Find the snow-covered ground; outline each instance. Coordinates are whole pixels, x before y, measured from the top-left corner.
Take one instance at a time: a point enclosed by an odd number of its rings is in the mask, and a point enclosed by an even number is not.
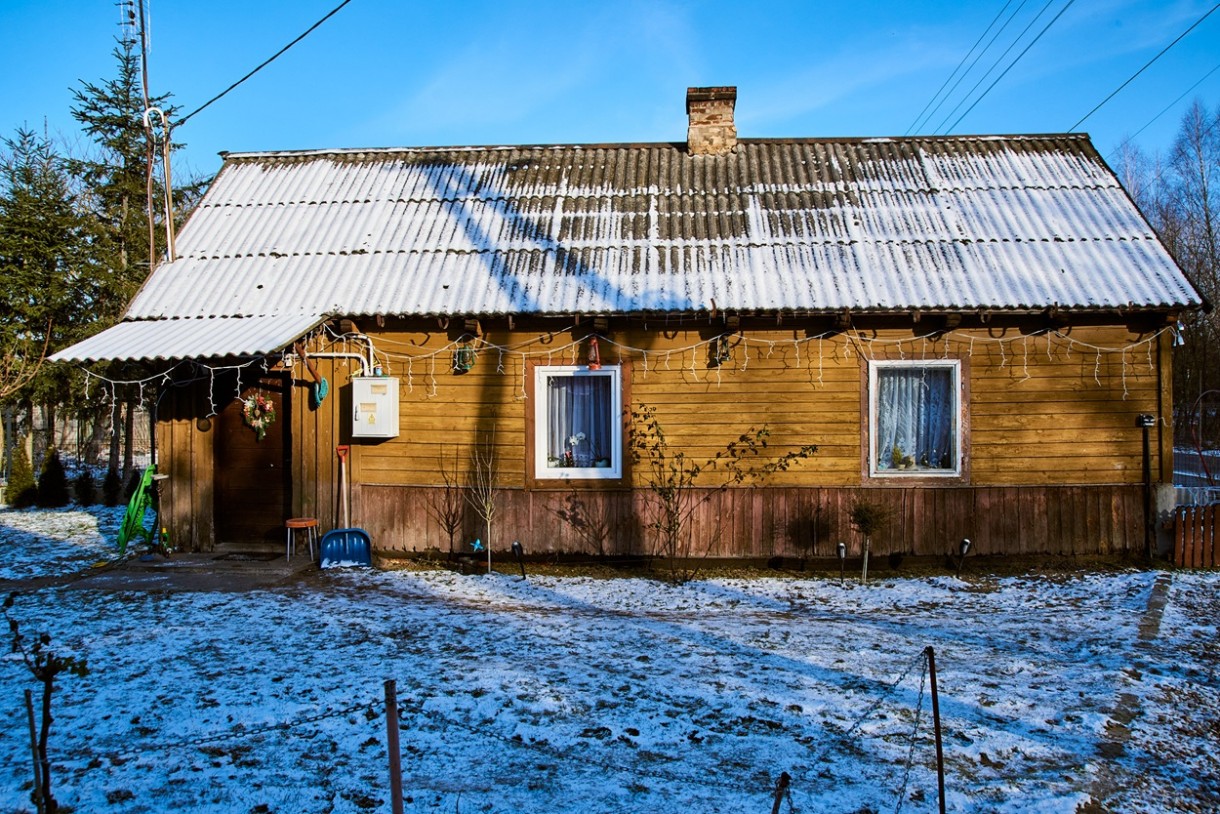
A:
[[[395,678],[400,702],[405,811],[549,813],[627,812],[770,812],[781,772],[792,778],[782,812],[931,812],[937,810],[936,764],[923,650],[934,646],[944,732],[947,808],[956,812],[1073,812],[1096,796],[1110,812],[1209,811],[1220,809],[1219,574],[1136,571],[1016,577],[883,579],[866,586],[821,579],[718,579],[671,585],[647,580],[458,575],[443,571],[328,570],[278,589],[244,593],[100,591],[84,580],[21,594],[11,612],[26,633],[47,631],[58,649],[89,660],[90,675],[59,680],[51,739],[57,799],[80,812],[389,812],[383,681]],[[0,512],[0,579],[89,566],[108,549],[118,518],[113,512]],[[0,661],[0,812],[29,810],[27,728],[21,690],[37,687],[19,661]]]

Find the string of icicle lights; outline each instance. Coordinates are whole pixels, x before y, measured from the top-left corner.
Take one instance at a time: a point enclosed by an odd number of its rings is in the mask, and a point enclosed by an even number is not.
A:
[[[400,374],[409,392],[413,392],[417,375],[427,380],[429,398],[439,393],[439,375],[453,371],[452,361],[459,350],[473,350],[477,357],[495,357],[496,373],[509,376],[509,366],[520,368],[521,388],[516,397],[526,398],[527,361],[546,360],[547,364],[579,365],[593,337],[600,343],[602,363],[642,362],[642,378],[660,371],[687,370],[699,381],[713,379],[719,385],[725,370],[747,371],[752,357],[761,361],[792,350],[796,366],[804,365],[817,376],[810,379],[822,387],[825,358],[889,358],[895,349],[900,360],[948,359],[951,342],[965,348],[964,356],[973,357],[977,348],[997,347],[1000,354],[1000,368],[1021,369],[1021,382],[1032,378],[1030,363],[1037,342],[1044,339],[1046,359],[1053,362],[1061,351],[1069,360],[1074,352],[1092,359],[1092,379],[1100,387],[1103,361],[1110,354],[1120,354],[1123,398],[1128,397],[1127,375],[1137,364],[1155,372],[1153,352],[1159,338],[1174,328],[1164,327],[1134,342],[1113,348],[1084,342],[1056,329],[1037,335],[981,336],[951,330],[910,337],[882,338],[851,329],[792,339],[762,339],[731,331],[681,347],[658,349],[638,348],[592,332],[579,339],[553,345],[555,338],[575,328],[571,326],[506,346],[469,333],[435,348],[379,336],[376,344],[404,349],[391,351],[373,347],[371,340],[362,334],[336,334],[323,327],[301,340],[308,345],[321,339],[327,348],[341,347],[343,363],[359,354],[348,351],[350,344],[364,344],[386,375]],[[293,352],[286,350],[233,364],[215,365],[196,360],[180,361],[167,370],[138,379],[114,379],[86,370],[85,394],[88,399],[91,383],[97,382],[113,404],[119,388],[138,388],[138,399],[143,402],[146,386],[161,390],[208,380],[210,415],[219,413],[216,375],[257,366],[266,373],[276,366],[294,367],[302,363]],[[709,351],[713,345],[726,346],[732,352],[722,365],[709,364]],[[242,388],[239,374],[233,398],[240,401]]]
[[[830,332],[808,337],[776,340],[755,338],[732,331],[679,348],[647,349],[624,344],[598,333],[539,350],[521,350],[552,342],[562,331],[551,332],[515,345],[502,345],[469,334],[435,348],[384,338],[378,339],[379,345],[406,348],[406,352],[376,350],[376,355],[387,375],[397,372],[413,393],[418,364],[428,383],[430,398],[438,393],[437,373],[450,371],[449,361],[460,351],[470,349],[480,356],[492,356],[498,374],[507,375],[506,360],[517,358],[523,383],[517,397],[526,398],[526,361],[537,360],[552,364],[579,365],[592,337],[609,350],[600,351],[601,363],[642,362],[642,379],[660,370],[687,369],[698,382],[712,377],[719,386],[724,370],[747,371],[752,351],[758,360],[771,358],[777,351],[793,350],[796,366],[816,367],[816,386],[823,386],[824,359],[842,354],[844,359],[856,356],[871,361],[896,348],[899,360],[949,359],[950,340],[965,347],[965,356],[973,357],[976,347],[996,346],[1001,354],[999,369],[1020,367],[1023,381],[1031,379],[1030,362],[1034,343],[1044,338],[1046,358],[1053,362],[1060,351],[1051,346],[1057,341],[1067,359],[1074,353],[1093,356],[1092,378],[1100,387],[1103,361],[1108,354],[1121,354],[1123,399],[1128,397],[1127,376],[1142,353],[1147,370],[1155,372],[1153,350],[1160,336],[1174,329],[1165,327],[1132,343],[1113,348],[1080,341],[1057,329],[1043,334],[1002,337],[964,335],[954,330],[904,338],[879,338],[856,331]],[[724,364],[709,364],[710,348],[727,342],[732,354]],[[940,342],[942,348],[935,353],[930,349]]]

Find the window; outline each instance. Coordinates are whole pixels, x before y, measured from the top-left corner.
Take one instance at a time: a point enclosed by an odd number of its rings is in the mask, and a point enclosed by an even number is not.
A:
[[[961,474],[960,361],[908,362],[878,361],[870,364],[870,474],[874,476],[956,476]]]
[[[540,479],[618,479],[623,475],[622,449],[621,376],[620,367],[608,365],[597,370],[576,366],[540,366],[535,369],[534,477]]]

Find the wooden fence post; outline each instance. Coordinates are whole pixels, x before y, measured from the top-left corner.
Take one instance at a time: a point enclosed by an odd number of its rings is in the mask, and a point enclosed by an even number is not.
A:
[[[1220,505],[1209,506],[1181,506],[1176,509],[1174,527],[1174,562],[1178,567],[1191,568],[1220,568],[1220,553],[1216,538],[1220,536]]]
[[[403,814],[403,800],[401,770],[401,756],[399,738],[399,725],[396,692],[396,681],[388,678],[385,682],[385,696],[387,727],[387,748],[389,756],[389,766],[391,793],[391,806],[392,814]]]
[[[774,795],[774,800],[771,814],[779,814],[781,803],[788,788],[791,780],[790,776],[785,770],[779,777]]]
[[[34,773],[34,788],[33,795],[38,814],[45,814],[45,804],[42,794],[42,780],[41,773],[42,767],[39,753],[37,731],[31,690],[26,689],[24,693],[27,712],[31,751]]]

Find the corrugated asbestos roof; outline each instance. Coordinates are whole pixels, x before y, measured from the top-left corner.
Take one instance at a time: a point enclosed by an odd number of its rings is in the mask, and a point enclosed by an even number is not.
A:
[[[682,144],[322,151],[232,154],[177,240],[179,259],[159,267],[130,306],[127,319],[394,314],[409,315],[584,314],[671,311],[844,311],[1088,309],[1179,309],[1202,302],[1085,136],[805,140],[743,140],[730,156],[689,156]]]
[[[255,356],[266,355],[280,350],[322,322],[321,317],[292,315],[288,316],[273,316],[125,321],[52,356],[53,361],[83,362],[122,359],[142,361]]]

